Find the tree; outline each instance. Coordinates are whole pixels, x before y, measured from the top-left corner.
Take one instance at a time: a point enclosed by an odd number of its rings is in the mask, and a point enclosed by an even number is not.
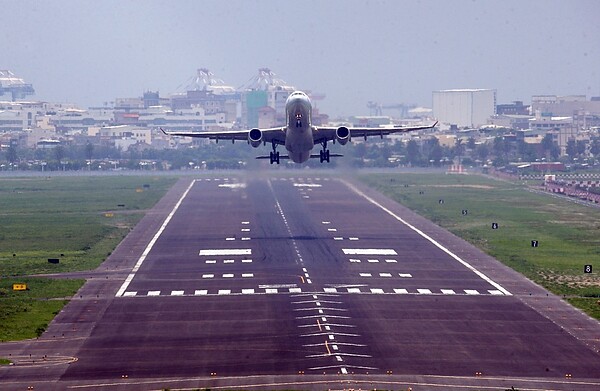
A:
[[[7,150],[6,158],[8,162],[13,163],[17,162],[18,160],[18,155],[16,147],[12,144],[11,144]]]
[[[535,150],[531,144],[529,144],[522,140],[517,141],[517,152],[520,159],[521,157],[522,161],[534,161],[537,157],[535,151]]]
[[[477,155],[479,159],[485,162],[487,159],[489,155],[489,149],[488,145],[484,143],[477,146],[476,151]]]
[[[467,142],[467,146],[470,150],[474,150],[476,147],[476,142],[475,138],[476,137],[470,136]]]
[[[559,146],[555,143],[550,151],[550,154],[553,161],[557,161],[559,159],[561,151]]]
[[[94,148],[93,144],[92,144],[89,142],[88,142],[85,147],[85,155],[88,160],[90,160],[93,158]]]
[[[366,145],[363,141],[362,143],[353,143],[354,147],[354,153],[356,157],[362,159],[365,157],[366,153],[367,150]]]
[[[428,157],[430,161],[433,161],[434,166],[438,166],[441,164],[441,160],[443,156],[443,152],[442,148],[439,143],[440,142],[437,142],[430,148]]]
[[[600,157],[600,138],[596,138],[592,140],[590,151],[594,156],[595,157]]]
[[[576,143],[576,149],[578,156],[581,156],[585,154],[586,150],[587,144],[585,140],[577,140]]]
[[[493,145],[493,150],[496,157],[503,157],[506,153],[506,143],[503,137],[502,136],[498,136],[494,138]]]
[[[542,140],[541,145],[542,150],[546,158],[548,158],[551,156],[553,149],[556,145],[553,138],[553,134],[547,133]]]
[[[460,165],[461,161],[461,156],[463,155],[464,151],[464,146],[461,138],[457,138],[455,142],[455,154],[458,158],[458,162]]]
[[[420,162],[420,153],[419,146],[415,140],[410,140],[407,144],[407,158],[410,164],[415,165]]]
[[[59,145],[54,148],[54,154],[58,165],[60,165],[62,160],[65,156],[65,148],[61,145]]]
[[[567,143],[566,149],[566,153],[571,161],[576,157],[577,153],[576,143],[574,139],[569,139]]]

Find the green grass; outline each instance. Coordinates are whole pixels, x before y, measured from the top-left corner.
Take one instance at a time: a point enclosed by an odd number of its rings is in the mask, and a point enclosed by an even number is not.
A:
[[[555,293],[583,298],[600,297],[600,286],[597,272],[600,267],[600,209],[582,206],[548,196],[532,193],[523,185],[497,181],[472,175],[415,174],[378,175],[362,176],[361,180],[459,236],[467,240],[516,270]],[[598,311],[592,311],[593,305],[585,305],[583,300],[569,300],[599,320]],[[584,264],[593,264],[594,274],[583,274]],[[536,249],[531,246],[532,239],[540,243]],[[491,226],[495,221],[500,227],[494,231]],[[464,216],[461,210],[468,210]]]
[[[0,275],[0,341],[20,340],[37,337],[45,331],[49,323],[83,284],[84,280],[56,280],[45,278],[25,277],[33,274],[54,273],[94,269],[107,258],[118,244],[144,215],[145,211],[153,206],[177,179],[173,177],[112,177],[0,178]],[[16,292],[12,290],[12,283],[27,283],[29,290]],[[47,258],[59,258],[59,264],[50,264]]]
[[[600,319],[600,304],[598,298],[588,298],[572,297],[565,299],[574,306],[581,309],[588,314],[596,319]]]
[[[153,206],[174,182],[175,178],[163,177],[158,178],[138,177],[85,177],[69,178],[50,178],[0,179],[0,277],[94,269],[101,263],[143,216],[145,210]],[[48,263],[48,258],[61,258],[58,265]],[[113,212],[112,217],[106,217],[106,212]],[[151,187],[144,188],[144,183]]]
[[[0,280],[0,341],[18,340],[38,337],[45,331],[49,323],[54,317],[83,284],[85,280],[56,280],[45,278],[20,278],[14,279],[10,278]],[[12,283],[25,283],[28,287],[28,291],[12,291]]]

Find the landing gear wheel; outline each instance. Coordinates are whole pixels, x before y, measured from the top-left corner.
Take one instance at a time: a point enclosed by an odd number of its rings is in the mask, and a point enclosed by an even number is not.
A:
[[[327,141],[325,141],[321,143],[321,144],[323,148],[320,152],[320,162],[322,163],[325,161],[330,162],[330,154],[328,149],[327,148]]]
[[[271,164],[275,163],[280,164],[280,157],[279,152],[276,151],[277,144],[276,144],[274,140],[272,142],[272,148],[273,150],[270,154],[270,164]]]
[[[271,164],[275,163],[280,164],[280,157],[279,152],[275,151],[271,152],[270,153],[270,164]]]

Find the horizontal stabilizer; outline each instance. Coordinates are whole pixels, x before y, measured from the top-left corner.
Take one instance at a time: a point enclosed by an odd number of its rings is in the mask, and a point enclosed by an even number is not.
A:
[[[329,156],[332,157],[343,157],[343,155],[341,154],[334,153],[330,153]],[[311,153],[310,158],[313,158],[320,159],[321,156],[318,154],[312,154]]]
[[[271,157],[266,155],[260,155],[262,156],[257,156],[256,159],[271,159]],[[289,156],[287,155],[281,155],[280,154],[279,159],[289,159]]]

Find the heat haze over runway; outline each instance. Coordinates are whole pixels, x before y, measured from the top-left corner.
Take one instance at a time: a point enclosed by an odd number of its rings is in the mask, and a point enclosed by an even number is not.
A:
[[[166,209],[164,221],[145,233],[144,247],[130,250],[136,254],[123,278],[113,281],[106,307],[75,354],[77,359],[59,377],[67,384],[114,379],[181,378],[228,377],[259,375],[430,375],[456,378],[478,376],[521,378],[564,379],[566,374],[578,379],[600,379],[600,356],[584,338],[579,338],[536,308],[534,297],[544,300],[545,292],[452,235],[373,191],[339,178],[304,174],[295,176],[243,178],[239,177],[201,178],[185,183]]]

